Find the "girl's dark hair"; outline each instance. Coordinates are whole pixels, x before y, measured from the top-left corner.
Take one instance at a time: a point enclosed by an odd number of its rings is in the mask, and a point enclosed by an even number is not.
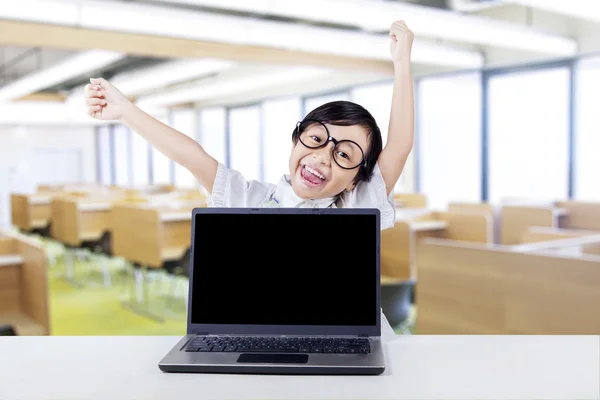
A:
[[[361,181],[370,181],[377,161],[383,146],[381,133],[373,116],[363,107],[355,103],[348,101],[335,101],[321,105],[306,115],[300,126],[305,129],[312,124],[305,125],[304,121],[315,120],[332,125],[346,126],[359,125],[366,129],[369,140],[369,148],[365,152],[365,163],[359,167],[359,171],[354,181],[355,184]],[[293,143],[297,144],[301,132],[299,129],[295,129],[292,136]]]

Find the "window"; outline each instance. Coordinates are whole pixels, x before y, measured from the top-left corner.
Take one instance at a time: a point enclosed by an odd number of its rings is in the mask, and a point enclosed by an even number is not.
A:
[[[258,105],[233,108],[229,110],[229,128],[230,164],[231,168],[238,171],[244,176],[246,180],[261,180],[262,155],[261,148],[261,111]]]
[[[597,176],[600,169],[600,159],[598,155],[600,148],[600,112],[598,112],[598,105],[600,98],[600,58],[589,58],[581,61],[577,64],[576,71],[575,130],[574,166],[575,170],[574,185],[574,196],[577,200],[586,201],[600,201],[600,187]]]
[[[352,101],[362,106],[373,115],[381,132],[384,147],[387,141],[388,128],[391,110],[391,106],[393,91],[393,81],[384,83],[358,87],[351,90],[350,97]],[[414,182],[413,153],[410,155],[402,174],[395,186],[396,190],[400,192],[410,192],[414,191]]]
[[[264,145],[264,165],[265,181],[271,183],[275,184],[281,179],[282,175],[289,173],[289,158],[292,145],[292,134],[297,122],[300,120],[301,108],[301,100],[298,98],[283,98],[263,102],[263,123]]]
[[[195,140],[197,140],[197,134],[198,126],[196,122],[196,111],[192,109],[184,110],[172,112],[172,127],[177,130],[185,134]],[[197,181],[193,174],[183,167],[176,164],[175,167],[175,185],[179,187],[193,187],[197,185]]]
[[[505,199],[523,198],[543,201],[565,199],[568,195],[569,114],[569,69],[556,68],[490,76],[488,93],[489,99],[488,139],[489,157],[489,200],[497,204]]]
[[[305,115],[314,109],[328,102],[344,100],[349,100],[348,92],[343,91],[345,92],[341,92],[324,95],[304,98],[304,109]]]
[[[219,162],[225,165],[227,163],[226,156],[226,132],[226,109],[221,107],[201,109],[199,116],[200,136],[200,143],[206,152]]]
[[[113,125],[112,129],[113,141],[114,144],[115,180],[114,184],[121,186],[129,186],[130,182],[130,131],[125,125]]]
[[[112,166],[110,127],[107,125],[97,126],[96,135],[97,150],[98,170],[98,182],[102,184],[108,185],[112,184]]]
[[[418,160],[420,192],[427,196],[429,206],[436,209],[445,209],[450,201],[481,201],[481,78],[479,73],[469,73],[467,74],[423,78],[418,84],[417,110],[418,116]]]
[[[170,159],[168,158],[155,148],[153,146],[152,151],[152,156],[153,184],[167,184],[172,183],[171,176],[171,167],[172,163]],[[168,115],[165,114],[155,117],[165,124],[170,125]]]
[[[149,152],[151,149],[148,142],[142,137],[132,131],[131,136],[131,142],[132,152],[131,150],[132,182],[131,182],[133,186],[142,186],[150,184],[149,167]]]

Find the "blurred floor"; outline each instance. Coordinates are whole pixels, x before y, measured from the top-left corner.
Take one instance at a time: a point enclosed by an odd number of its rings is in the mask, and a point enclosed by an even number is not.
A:
[[[112,286],[108,288],[103,286],[99,267],[90,269],[90,265],[98,265],[97,261],[81,261],[75,264],[74,271],[75,280],[84,284],[84,287],[75,287],[63,279],[65,269],[63,248],[55,243],[45,241],[50,256],[56,259],[54,266],[50,267],[48,275],[49,283],[51,326],[51,334],[60,336],[99,335],[184,335],[186,330],[186,301],[181,294],[187,290],[187,278],[178,278],[177,285],[179,297],[173,298],[168,297],[173,288],[172,282],[167,280],[165,275],[159,272],[152,275],[149,290],[153,299],[151,306],[153,311],[162,313],[168,301],[169,306],[165,314],[165,322],[158,322],[146,317],[137,315],[122,306],[122,301],[126,299],[129,292],[122,262],[116,259],[111,260],[109,264],[112,278]],[[414,307],[406,327],[410,332],[414,332],[413,324],[417,315]],[[396,333],[402,333],[407,331],[398,326]]]

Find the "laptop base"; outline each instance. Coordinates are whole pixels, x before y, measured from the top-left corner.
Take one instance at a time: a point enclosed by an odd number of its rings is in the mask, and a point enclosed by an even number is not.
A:
[[[280,365],[267,366],[255,365],[242,365],[238,366],[224,365],[177,365],[159,364],[159,368],[164,372],[171,373],[205,373],[228,374],[266,374],[270,375],[274,374],[281,375],[380,375],[385,371],[385,366],[369,367],[328,367],[316,366],[308,367],[304,366]]]

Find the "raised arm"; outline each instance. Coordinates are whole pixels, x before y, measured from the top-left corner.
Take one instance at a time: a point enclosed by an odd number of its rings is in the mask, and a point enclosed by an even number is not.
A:
[[[394,84],[387,142],[379,157],[378,162],[382,176],[386,184],[388,194],[392,191],[403,170],[414,143],[414,104],[413,85],[410,60],[413,38],[413,34],[402,20],[393,23],[390,32],[391,43],[390,47],[394,68]]]
[[[131,102],[116,88],[103,78],[91,79],[89,84],[85,88],[85,96],[88,107],[88,113],[91,117],[101,120],[117,120],[128,126],[131,130],[143,137],[154,147],[166,156],[192,173],[200,183],[204,187],[211,193],[218,166],[217,161],[206,152],[201,145],[186,135],[164,124],[146,113]]]

